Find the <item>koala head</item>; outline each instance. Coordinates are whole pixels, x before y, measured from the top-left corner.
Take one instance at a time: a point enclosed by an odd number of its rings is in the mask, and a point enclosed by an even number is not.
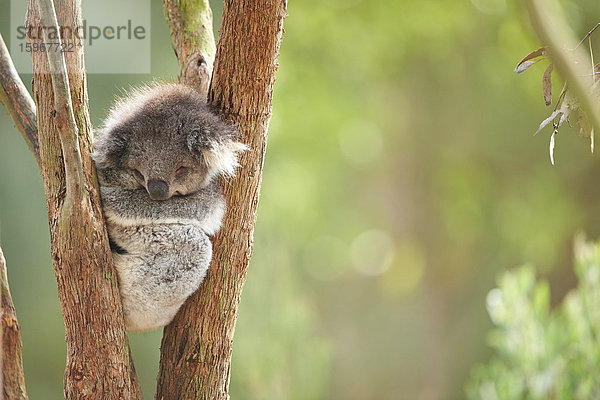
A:
[[[129,189],[144,187],[152,200],[165,200],[175,196],[184,196],[201,190],[216,176],[233,176],[237,163],[238,154],[247,149],[245,145],[236,141],[234,128],[220,119],[208,106],[202,96],[189,87],[178,84],[161,84],[136,90],[113,106],[99,136],[95,139],[93,155],[102,185],[117,186]]]

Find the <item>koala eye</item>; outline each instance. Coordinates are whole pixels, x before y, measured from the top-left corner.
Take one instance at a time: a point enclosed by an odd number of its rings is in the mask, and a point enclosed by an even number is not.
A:
[[[182,166],[178,167],[175,173],[177,174],[175,175],[181,175],[189,171],[190,169],[190,168],[185,166]]]
[[[143,182],[145,181],[145,179],[143,175],[139,170],[135,169],[131,169],[132,174],[136,177],[135,178]]]

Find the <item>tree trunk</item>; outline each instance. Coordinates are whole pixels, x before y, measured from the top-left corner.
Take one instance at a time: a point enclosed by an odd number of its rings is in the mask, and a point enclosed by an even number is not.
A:
[[[24,400],[28,399],[26,392],[22,361],[22,345],[19,326],[9,289],[6,268],[6,261],[0,248],[0,269],[1,297],[2,307],[1,311],[2,323],[2,351],[0,361],[2,373],[0,377],[2,390],[0,394],[0,399],[20,400]]]
[[[214,255],[208,274],[200,288],[184,305],[170,325],[165,328],[161,349],[161,358],[156,399],[197,399],[224,400],[228,398],[231,357],[234,331],[238,307],[252,249],[254,228],[271,107],[272,91],[287,4],[285,0],[248,1],[242,2],[227,0],[225,3],[213,76],[208,98],[226,117],[237,125],[241,138],[250,148],[241,158],[237,177],[223,184],[228,207],[221,230],[213,239]]]
[[[55,104],[57,86],[53,84],[53,77],[49,72],[48,57],[54,56],[49,52],[32,52],[33,64],[33,94],[37,107],[37,121],[41,168],[47,202],[50,229],[52,257],[58,286],[59,297],[66,329],[67,361],[65,376],[65,397],[71,399],[120,399],[141,398],[131,363],[118,288],[117,277],[110,254],[108,239],[102,215],[95,168],[89,155],[91,126],[89,121],[88,102],[83,57],[83,46],[79,46],[71,53],[64,53],[71,92],[64,95],[72,100],[72,111],[64,104]],[[59,26],[77,27],[82,25],[80,0],[65,0],[59,2],[56,11]],[[34,0],[28,0],[27,26],[41,27],[39,14]],[[80,175],[81,181],[74,180],[72,185],[66,186],[70,171]],[[69,118],[76,124],[75,131],[79,135],[69,137]],[[65,158],[73,160],[81,159],[79,166],[65,163]],[[67,138],[75,147],[65,146]]]

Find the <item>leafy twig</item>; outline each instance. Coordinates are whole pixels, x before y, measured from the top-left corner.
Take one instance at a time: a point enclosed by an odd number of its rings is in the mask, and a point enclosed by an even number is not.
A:
[[[527,4],[534,28],[543,42],[547,44],[555,67],[568,83],[588,116],[595,131],[600,131],[600,108],[597,100],[591,92],[589,82],[580,76],[588,73],[586,66],[591,62],[584,52],[579,49],[573,33],[566,23],[561,10],[555,1],[528,0]],[[575,49],[570,52],[569,48]],[[592,30],[584,40],[591,34]],[[568,46],[563,46],[564,42]]]

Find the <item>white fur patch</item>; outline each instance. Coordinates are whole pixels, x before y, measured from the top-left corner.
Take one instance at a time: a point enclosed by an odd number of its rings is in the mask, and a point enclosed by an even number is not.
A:
[[[206,234],[211,236],[219,230],[221,226],[223,217],[225,213],[226,206],[225,201],[218,201],[217,206],[214,211],[208,214],[200,223],[202,228]]]
[[[238,154],[249,149],[250,148],[241,142],[227,141],[226,143],[213,145],[214,147],[207,149],[203,149],[202,153],[210,172],[209,174],[211,178],[216,175],[221,174],[225,177],[231,177],[235,176],[235,169],[239,166],[238,159]]]

